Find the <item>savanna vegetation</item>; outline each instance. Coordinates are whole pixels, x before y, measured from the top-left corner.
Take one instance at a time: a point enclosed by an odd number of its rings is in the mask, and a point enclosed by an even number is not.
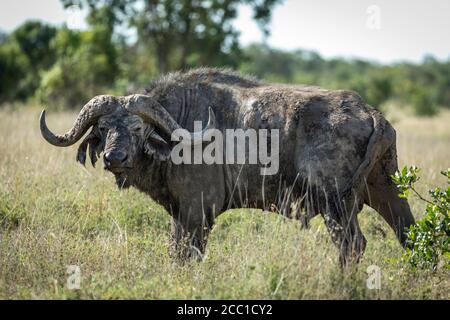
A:
[[[415,299],[450,299],[450,271],[441,263],[435,268],[414,268],[403,258],[405,253],[390,228],[375,211],[367,207],[361,213],[360,221],[368,242],[367,250],[358,268],[341,271],[338,260],[338,254],[320,217],[313,219],[310,229],[302,229],[298,221],[287,220],[276,214],[246,209],[229,211],[220,216],[210,238],[204,262],[193,260],[181,265],[169,257],[168,246],[170,239],[170,216],[145,195],[131,189],[123,191],[117,190],[113,176],[100,168],[83,167],[75,162],[76,146],[62,149],[50,146],[41,138],[37,123],[39,108],[28,107],[15,110],[6,108],[0,111],[0,248],[0,298],[148,298],[152,299],[175,298],[321,299],[326,298],[351,299]],[[446,185],[446,179],[438,172],[447,165],[450,154],[450,112],[443,110],[440,117],[421,119],[414,116],[405,116],[396,121],[400,165],[413,163],[422,168],[421,177],[414,188],[424,196],[429,189]],[[48,115],[49,126],[62,132],[71,125],[77,113],[68,111]],[[365,272],[370,265],[379,265],[381,273],[381,288],[371,290],[365,285],[369,275]],[[80,290],[68,290],[68,265],[79,265],[81,273]],[[408,197],[415,218],[425,218],[427,205],[411,192]]]
[[[62,0],[65,6],[77,5],[88,9],[88,29],[81,31],[62,26],[51,26],[39,21],[28,21],[9,34],[0,35],[0,298],[109,298],[162,298],[336,299],[450,299],[450,272],[448,268],[449,224],[448,214],[450,193],[448,186],[450,148],[450,60],[440,62],[429,55],[421,64],[401,63],[386,65],[355,59],[324,59],[318,53],[302,50],[287,52],[259,44],[241,48],[233,23],[240,5],[252,6],[255,19],[266,33],[272,9],[281,1],[274,0],[188,1],[159,0],[153,1],[121,0]],[[397,130],[399,165],[409,167],[395,177],[400,195],[408,198],[416,219],[423,219],[410,232],[410,249],[404,252],[392,231],[376,212],[366,206],[361,215],[360,222],[368,241],[366,253],[358,267],[342,270],[338,262],[338,251],[332,243],[321,218],[315,218],[310,229],[302,229],[299,223],[271,213],[247,209],[229,211],[221,216],[211,235],[204,260],[176,263],[168,254],[170,216],[148,197],[134,190],[118,191],[111,175],[101,169],[85,168],[75,163],[76,147],[60,149],[49,145],[39,136],[38,115],[42,106],[53,110],[48,117],[49,127],[60,133],[70,127],[80,107],[93,96],[107,93],[121,95],[141,90],[155,77],[171,70],[202,66],[226,66],[259,76],[267,81],[311,84],[333,89],[349,89],[357,91],[373,106],[382,110]],[[381,272],[381,289],[368,289],[367,267],[377,265]],[[69,265],[79,266],[81,273],[80,290],[71,290],[67,285]]]

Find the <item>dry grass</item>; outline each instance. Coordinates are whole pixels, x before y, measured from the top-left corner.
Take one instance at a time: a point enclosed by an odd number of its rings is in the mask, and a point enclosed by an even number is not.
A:
[[[133,190],[118,192],[111,177],[100,169],[84,168],[75,163],[75,147],[60,149],[46,144],[40,136],[38,128],[38,109],[26,108],[19,111],[0,109],[0,298],[90,298],[175,298],[324,299],[349,299],[450,298],[450,273],[442,269],[435,273],[421,272],[413,273],[397,260],[403,253],[389,228],[373,210],[366,208],[360,218],[363,230],[368,240],[367,250],[359,269],[342,272],[337,264],[337,251],[332,244],[320,218],[313,220],[313,227],[302,231],[298,222],[285,220],[273,214],[264,214],[256,210],[233,210],[221,216],[211,236],[206,259],[202,262],[192,261],[183,265],[173,263],[167,253],[170,225],[169,216],[146,196]],[[396,122],[400,164],[416,164],[423,168],[419,189],[424,192],[430,187],[444,183],[437,173],[450,165],[450,112],[445,112],[434,118],[426,119],[407,118]],[[381,290],[369,290],[366,286],[366,268],[373,263],[381,267]],[[70,127],[75,116],[72,112],[49,115],[49,127],[62,131]],[[69,290],[66,285],[68,265],[79,265],[82,273],[81,290]],[[414,199],[409,199],[416,217],[420,217],[425,205]]]

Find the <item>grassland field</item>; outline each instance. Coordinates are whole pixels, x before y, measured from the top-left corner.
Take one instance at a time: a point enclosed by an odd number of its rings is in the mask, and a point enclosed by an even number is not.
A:
[[[331,240],[320,217],[314,219],[311,228],[302,230],[299,222],[285,219],[278,215],[249,209],[232,210],[219,217],[210,238],[206,255],[203,261],[192,260],[184,264],[175,263],[168,255],[170,216],[148,197],[132,189],[120,191],[116,188],[113,177],[100,166],[85,168],[75,162],[76,147],[58,148],[49,145],[40,136],[38,124],[39,109],[34,107],[11,108],[0,108],[0,298],[5,299],[248,299],[450,299],[450,271],[444,269],[414,272],[399,260],[403,252],[392,231],[376,212],[366,206],[358,219],[368,242],[365,255],[357,268],[341,270],[338,263],[338,252]],[[421,178],[416,188],[426,196],[428,188],[446,184],[438,171],[450,167],[450,111],[443,111],[434,118],[418,118],[407,115],[390,117],[397,132],[400,166],[413,164],[422,168]],[[65,132],[75,120],[76,112],[53,112],[48,115],[49,127],[58,132]],[[368,289],[366,283],[368,276],[366,270],[369,265],[378,265],[381,271],[381,289]],[[81,272],[80,290],[72,290],[67,287],[68,265],[78,265]],[[409,201],[415,217],[421,219],[425,207],[424,203],[410,195]]]

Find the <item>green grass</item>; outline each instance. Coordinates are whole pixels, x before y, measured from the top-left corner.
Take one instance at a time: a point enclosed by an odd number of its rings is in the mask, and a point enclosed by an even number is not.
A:
[[[338,264],[338,255],[320,218],[315,218],[310,229],[302,230],[299,223],[256,210],[232,210],[220,216],[210,238],[206,256],[203,262],[193,261],[178,265],[168,255],[170,224],[169,215],[148,197],[134,190],[118,191],[111,176],[100,168],[84,168],[75,162],[76,147],[58,148],[48,145],[40,136],[38,126],[39,109],[25,108],[18,111],[0,109],[0,298],[11,299],[64,299],[68,298],[95,299],[135,298],[156,299],[214,299],[218,298],[253,299],[450,299],[450,272],[442,269],[434,273],[422,271],[414,273],[398,261],[403,252],[387,224],[371,208],[365,208],[360,217],[362,228],[368,240],[367,252],[358,268],[342,271]],[[443,112],[438,117],[421,120],[410,118],[396,121],[400,164],[414,164],[423,168],[422,179],[417,186],[421,192],[445,182],[439,177],[439,170],[450,166],[450,113]],[[75,117],[74,113],[49,114],[49,126],[60,132],[69,128]],[[366,268],[373,263],[381,268],[381,290],[366,289]],[[82,270],[81,290],[68,290],[67,283],[67,265],[78,265]],[[410,202],[416,217],[420,217],[425,205],[411,197]]]

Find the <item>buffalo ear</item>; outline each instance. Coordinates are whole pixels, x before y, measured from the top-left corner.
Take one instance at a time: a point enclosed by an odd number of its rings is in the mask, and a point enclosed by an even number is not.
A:
[[[104,147],[104,143],[102,139],[96,138],[98,142],[95,144],[91,144],[91,145],[90,149],[92,153],[91,156],[91,161],[93,166],[95,166],[95,163],[97,159],[97,157],[101,157],[100,156],[103,151]]]
[[[84,166],[85,166],[86,158],[86,153],[88,145],[88,141],[86,139],[79,145],[76,158],[76,161],[80,163]]]
[[[151,143],[146,142],[144,145],[144,152],[155,159],[161,161],[165,161],[169,159],[171,150],[166,146],[161,146],[155,145]]]
[[[158,134],[152,129],[147,135],[144,145],[144,151],[147,155],[151,156],[155,159],[161,161],[165,161],[169,159],[171,150],[169,144]]]
[[[101,154],[101,149],[99,152],[100,142],[101,141],[91,130],[91,133],[83,140],[78,149],[77,154],[77,161],[81,163],[84,167],[86,160],[86,156],[88,145],[89,147],[89,154],[91,161],[92,166],[95,167],[95,164],[97,160],[97,155]]]
[[[92,166],[95,167],[95,164],[103,149],[103,144],[101,143],[101,139],[100,139],[96,137],[89,141],[89,154],[91,161]]]

